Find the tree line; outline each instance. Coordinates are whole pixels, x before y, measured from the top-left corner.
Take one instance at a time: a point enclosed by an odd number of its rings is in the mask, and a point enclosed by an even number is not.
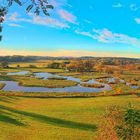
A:
[[[71,60],[75,61],[73,60],[77,61],[84,60],[82,61],[86,60],[91,61],[95,63],[100,63],[104,65],[120,65],[133,64],[135,63],[140,64],[140,59],[130,58],[123,58],[107,57],[76,57],[78,58],[74,57],[58,57],[42,56],[24,56],[18,55],[14,55],[12,56],[0,56],[0,63],[1,61],[16,62],[25,62],[40,60],[64,60],[64,61],[66,60],[71,61]]]

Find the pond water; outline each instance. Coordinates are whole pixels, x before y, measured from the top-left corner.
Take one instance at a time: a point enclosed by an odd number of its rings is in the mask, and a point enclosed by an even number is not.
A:
[[[42,73],[34,73],[34,76],[38,78],[42,78],[42,79],[46,80],[50,77],[59,77],[66,78],[68,80],[74,81],[80,83],[76,86],[60,88],[54,88],[38,87],[28,87],[20,86],[18,82],[10,81],[0,81],[0,83],[5,83],[5,87],[1,90],[6,91],[13,91],[30,92],[59,92],[57,93],[62,92],[93,92],[97,93],[100,92],[107,91],[111,90],[111,88],[108,84],[100,83],[100,84],[104,85],[104,88],[96,88],[84,87],[79,84],[83,83],[94,84],[99,84],[99,82],[94,79],[90,80],[86,82],[81,82],[80,78],[75,78],[71,76],[60,76],[56,74],[53,74],[45,72],[46,73],[40,72]],[[8,73],[8,75],[25,75],[29,73],[29,71],[21,71],[23,72]],[[116,79],[112,78],[109,78],[108,81],[110,82],[112,82]],[[132,87],[135,88],[136,90],[136,87]]]
[[[108,78],[105,80],[109,83],[115,83],[116,80],[119,81],[119,82],[131,87],[133,89],[138,89],[139,87],[140,86],[135,86],[131,85],[131,83],[130,82],[126,82],[126,81],[122,79],[118,79],[113,77],[112,78]]]
[[[71,76],[60,76],[55,74],[47,73],[34,73],[34,76],[38,78],[41,78],[45,80],[49,78],[50,77],[59,77],[66,78],[68,80],[74,81],[80,83],[76,86],[60,88],[54,88],[38,87],[27,87],[21,86],[17,83],[19,82],[9,81],[0,81],[0,83],[4,83],[6,84],[4,88],[1,90],[6,91],[13,91],[30,92],[99,92],[111,90],[111,87],[109,85],[105,84],[103,84],[104,86],[104,88],[96,88],[82,87],[80,84],[82,83],[80,79],[79,78],[75,78]],[[27,71],[21,71],[23,72],[12,73],[8,73],[8,75],[24,75],[30,73]],[[85,83],[91,83],[89,84],[96,83],[100,83],[95,80],[90,80],[87,82],[82,82]]]
[[[38,78],[48,79],[50,77],[54,77],[58,78],[56,77],[61,78],[66,78],[68,80],[74,81],[80,83],[81,83],[81,82],[80,78],[75,78],[71,76],[60,76],[56,74],[46,73],[34,73],[34,76]]]
[[[89,88],[80,86],[80,84],[76,86],[71,87],[59,88],[53,88],[37,87],[26,87],[20,86],[19,87],[18,82],[8,81],[0,81],[0,83],[5,83],[6,85],[3,89],[3,91],[14,91],[29,92],[97,92],[106,91],[111,89],[110,86],[106,85],[105,87],[101,89],[93,88]]]

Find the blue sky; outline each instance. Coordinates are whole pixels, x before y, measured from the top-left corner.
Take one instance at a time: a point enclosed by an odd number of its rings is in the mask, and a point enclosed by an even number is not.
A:
[[[140,4],[139,0],[75,0],[50,0],[50,3],[54,5],[54,10],[49,11],[51,16],[47,17],[41,14],[40,16],[35,16],[32,12],[28,13],[25,12],[27,3],[22,7],[20,7],[15,4],[10,8],[4,24],[3,35],[3,39],[0,45],[0,49],[1,55],[12,55],[16,54],[23,55],[38,55],[61,56],[98,56],[133,57],[140,58]]]

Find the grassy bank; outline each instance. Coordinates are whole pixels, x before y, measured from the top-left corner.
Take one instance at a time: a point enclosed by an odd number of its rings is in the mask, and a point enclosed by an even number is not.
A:
[[[44,68],[24,68],[24,70],[27,70],[34,73],[35,71],[35,73],[38,72],[42,72],[55,73],[63,73],[65,71],[62,69],[58,69]]]
[[[0,83],[0,90],[4,88],[5,84],[4,83]]]
[[[82,92],[78,93],[70,93],[66,92],[64,93],[60,93],[50,92],[52,93],[46,92],[22,92],[6,91],[1,91],[0,94],[2,97],[3,95],[6,96],[23,97],[28,97],[43,98],[85,98],[100,97],[110,97],[117,96],[132,95],[140,96],[140,90],[137,90],[133,92],[116,93],[114,93],[114,91],[105,92],[95,93],[86,93]]]
[[[49,98],[50,99],[31,98],[11,97],[1,96],[0,101],[0,125],[1,129],[0,134],[0,139],[5,140],[44,140],[58,140],[62,139],[71,140],[93,140],[96,133],[98,129],[100,122],[100,117],[104,112],[106,107],[113,105],[111,104],[122,106],[120,107],[125,107],[131,102],[135,106],[140,107],[140,100],[138,97],[134,96],[107,97],[93,98],[67,98],[69,99],[63,98],[59,99]]]

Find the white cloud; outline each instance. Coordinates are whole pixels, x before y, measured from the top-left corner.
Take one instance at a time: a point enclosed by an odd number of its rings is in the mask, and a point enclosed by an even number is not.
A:
[[[50,13],[54,13],[49,17],[43,16],[36,16],[33,14],[29,14],[29,16],[25,18],[23,18],[16,12],[12,13],[14,14],[8,15],[6,20],[11,22],[13,23],[22,22],[26,22],[32,24],[44,25],[46,26],[60,28],[70,28],[70,23],[74,24],[78,24],[77,21],[77,17],[68,11],[63,9],[63,6],[67,7],[72,8],[72,5],[68,4],[67,1],[68,0],[49,0],[49,3],[53,5],[54,6],[54,10],[50,11]]]
[[[69,28],[69,25],[65,24],[66,23],[61,22],[58,20],[53,18],[47,17],[48,18],[44,17],[38,16],[33,16],[32,21],[34,24],[44,25],[54,27],[67,28]]]
[[[112,6],[112,7],[117,8],[122,8],[124,6],[120,3],[118,3],[113,5]]]
[[[140,24],[140,18],[135,18],[136,23],[139,24]]]
[[[10,20],[15,21],[17,20],[18,13],[16,12],[14,12],[9,18]]]
[[[131,4],[130,6],[130,10],[134,11],[138,11],[136,10],[140,9],[140,7],[139,7],[135,4]]]
[[[23,28],[23,26],[18,24],[13,23],[9,23],[11,24],[8,24],[8,26],[16,27]]]
[[[92,24],[92,21],[85,19],[84,22],[89,23],[87,24]]]
[[[56,0],[51,0],[49,3],[55,7],[58,7],[59,4],[58,3]]]
[[[93,35],[89,32],[83,31],[75,30],[75,33],[78,34],[79,34],[90,37],[94,39],[95,39],[94,36],[95,35]]]
[[[55,9],[56,8],[62,8],[60,7],[64,6],[72,7],[72,5],[68,4],[67,0],[49,0],[49,4],[53,5]]]
[[[78,31],[76,29],[75,33],[90,37],[93,39],[103,43],[115,43],[126,44],[134,46],[139,46],[140,48],[140,39],[133,37],[123,34],[118,33],[114,33],[111,31],[105,28],[104,29],[98,30],[99,29],[94,29],[90,32]]]
[[[24,18],[20,18],[17,12],[14,12],[14,13],[10,15],[7,19],[7,20],[15,22],[31,22],[31,19]]]
[[[71,4],[67,3],[66,5],[71,8],[73,7]]]
[[[66,21],[74,24],[78,24],[76,22],[77,19],[76,16],[75,16],[66,10],[62,9],[61,8],[58,12],[58,13],[62,19],[66,20]]]
[[[29,14],[29,17],[27,18],[20,18],[18,14],[16,12],[14,13],[9,17],[6,19],[11,22],[17,22],[15,23],[20,22],[26,22],[28,23],[42,25],[51,27],[60,28],[69,28],[69,25],[65,24],[67,23],[62,22],[59,20],[54,18],[42,16],[36,16],[33,14]]]

